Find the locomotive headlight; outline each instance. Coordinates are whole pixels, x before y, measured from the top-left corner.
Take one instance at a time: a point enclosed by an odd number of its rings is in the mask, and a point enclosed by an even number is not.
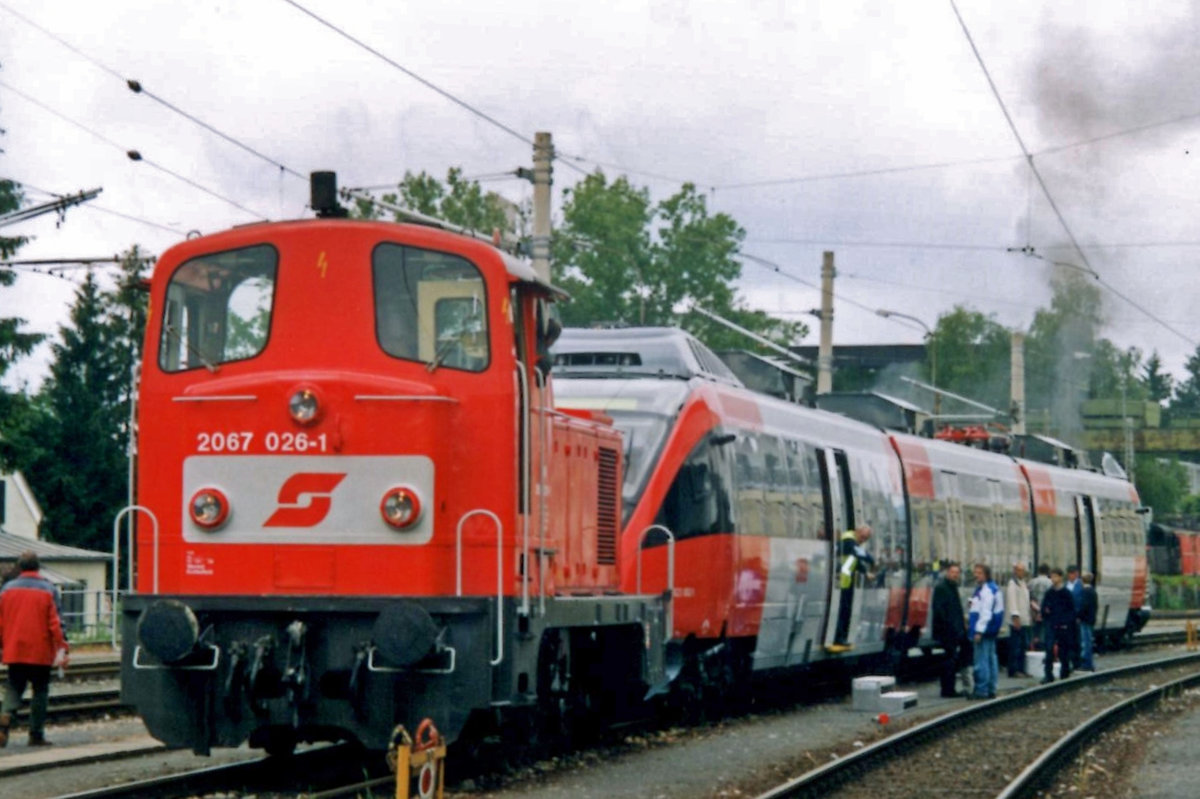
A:
[[[394,529],[401,530],[409,528],[420,518],[421,506],[418,495],[413,489],[406,487],[396,487],[386,491],[380,506],[380,510],[383,520]]]
[[[318,419],[320,412],[320,404],[316,392],[310,388],[302,388],[293,393],[289,400],[289,412],[294,421],[302,425],[308,425],[313,423]]]
[[[202,489],[195,493],[189,502],[188,510],[193,523],[206,530],[215,530],[222,526],[229,516],[230,508],[227,498],[221,491],[215,488],[208,487]]]

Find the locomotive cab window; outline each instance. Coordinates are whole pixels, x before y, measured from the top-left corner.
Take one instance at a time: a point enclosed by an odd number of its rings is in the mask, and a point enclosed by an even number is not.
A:
[[[401,359],[423,362],[431,368],[446,368],[475,372],[483,371],[490,363],[485,285],[479,270],[466,259],[450,254],[387,243],[376,246],[372,259],[375,299],[376,334],[380,345],[388,354]]]
[[[267,244],[192,258],[176,269],[167,287],[159,351],[159,365],[165,372],[178,372],[202,367],[212,369],[220,364],[251,358],[262,352],[266,345],[271,322],[278,258],[276,250]]]

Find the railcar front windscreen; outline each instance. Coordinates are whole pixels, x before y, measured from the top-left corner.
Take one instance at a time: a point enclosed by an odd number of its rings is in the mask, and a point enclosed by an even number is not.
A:
[[[594,379],[572,378],[555,380],[556,405],[566,408],[600,411],[612,418],[614,424],[623,434],[625,452],[623,498],[623,509],[626,522],[638,502],[676,416],[688,392],[687,382],[646,379]]]
[[[251,358],[264,351],[270,330],[279,253],[272,246],[264,244],[192,258],[179,266],[172,275],[167,288],[159,353],[159,365],[165,372],[178,372],[202,367],[213,369],[220,364]]]

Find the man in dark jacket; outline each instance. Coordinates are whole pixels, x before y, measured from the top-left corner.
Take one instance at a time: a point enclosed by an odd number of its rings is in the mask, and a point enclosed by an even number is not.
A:
[[[1046,592],[1043,601],[1042,612],[1044,621],[1045,645],[1044,676],[1043,683],[1053,682],[1053,664],[1056,651],[1061,665],[1060,677],[1065,678],[1069,676],[1071,668],[1074,632],[1076,620],[1075,606],[1070,592],[1064,585],[1062,569],[1056,568],[1051,571],[1052,588]]]
[[[955,680],[962,649],[966,640],[966,630],[959,588],[961,573],[960,567],[952,562],[946,565],[942,578],[936,583],[933,593],[932,607],[933,613],[932,629],[933,637],[945,652],[941,673],[941,697],[950,698],[961,695],[955,692]]]
[[[66,664],[67,645],[59,616],[57,589],[39,574],[39,560],[34,552],[26,551],[18,558],[19,576],[4,585],[0,593],[0,648],[3,662],[9,669],[0,715],[0,746],[7,745],[10,728],[27,684],[32,684],[33,696],[31,704],[29,746],[43,746],[47,744],[44,734],[51,668],[56,664]]]
[[[1081,637],[1078,622],[1078,617],[1081,610],[1083,585],[1080,576],[1080,568],[1073,564],[1066,567],[1065,586],[1073,599],[1076,616],[1076,620],[1073,630],[1071,659],[1073,667],[1078,669],[1080,665],[1080,649]]]
[[[1088,572],[1082,575],[1081,597],[1078,618],[1078,629],[1080,636],[1080,643],[1079,647],[1080,655],[1079,669],[1091,672],[1095,671],[1093,658],[1094,642],[1094,628],[1096,620],[1098,607],[1098,597],[1094,585],[1094,577],[1092,573]]]

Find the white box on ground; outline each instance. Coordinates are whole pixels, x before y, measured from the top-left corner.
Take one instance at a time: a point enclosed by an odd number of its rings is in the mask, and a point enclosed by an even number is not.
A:
[[[892,691],[895,686],[895,678],[891,676],[865,676],[856,678],[852,682],[852,705],[854,710],[870,712],[878,712],[882,710],[880,697],[886,692]]]
[[[1045,657],[1045,653],[1040,651],[1030,651],[1026,653],[1026,672],[1036,678],[1044,677]],[[1052,665],[1052,674],[1054,678],[1060,678],[1061,664],[1057,659]]]
[[[893,716],[899,715],[908,710],[916,708],[918,703],[918,692],[906,691],[891,691],[881,695],[879,699],[880,705],[879,710]]]

